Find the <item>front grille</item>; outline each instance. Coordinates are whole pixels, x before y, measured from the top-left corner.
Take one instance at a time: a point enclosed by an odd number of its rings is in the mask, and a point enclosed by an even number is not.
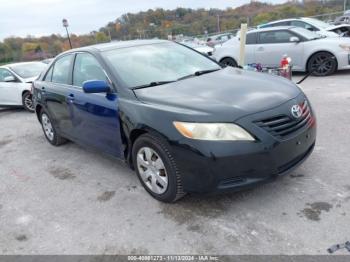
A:
[[[255,122],[258,126],[262,128],[274,136],[282,139],[291,136],[299,131],[303,130],[311,125],[313,120],[312,119],[311,111],[307,101],[306,100],[300,105],[302,109],[302,114],[300,118],[296,119],[290,116],[286,115],[281,115],[256,121]]]

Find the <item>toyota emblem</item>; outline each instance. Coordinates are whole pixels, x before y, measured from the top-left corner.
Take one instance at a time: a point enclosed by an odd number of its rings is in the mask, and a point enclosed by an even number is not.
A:
[[[294,118],[297,119],[301,117],[303,113],[301,107],[298,105],[293,105],[291,109],[291,113]]]

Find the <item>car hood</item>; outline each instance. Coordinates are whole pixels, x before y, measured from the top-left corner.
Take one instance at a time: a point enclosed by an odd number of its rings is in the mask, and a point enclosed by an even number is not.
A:
[[[164,108],[168,110],[191,115],[196,114],[211,116],[215,116],[216,119],[226,119],[234,120],[249,114],[266,110],[278,106],[299,95],[301,91],[294,83],[281,77],[273,76],[267,74],[251,72],[235,68],[227,67],[227,68],[211,73],[168,84],[141,89],[134,90],[137,98],[143,102],[154,106],[159,109]]]
[[[348,24],[342,24],[338,25],[333,25],[327,28],[326,30],[329,31],[333,31],[333,30],[345,27],[346,28],[350,28],[350,25]]]
[[[25,83],[31,83],[35,81],[38,77],[38,76],[34,77],[26,78],[23,79]]]

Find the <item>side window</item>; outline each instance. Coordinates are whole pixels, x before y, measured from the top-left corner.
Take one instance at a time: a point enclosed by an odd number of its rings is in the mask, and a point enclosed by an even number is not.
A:
[[[319,31],[318,29],[311,25],[307,23],[299,21],[292,21],[291,24],[293,26],[304,28],[310,31]]]
[[[70,72],[71,64],[73,56],[72,54],[69,54],[57,60],[54,65],[53,69],[52,78],[52,82],[56,83],[67,84],[71,84],[69,83],[70,77]]]
[[[279,30],[281,31],[273,31],[261,32],[259,35],[259,42],[264,44],[283,43],[289,43],[290,41],[290,37],[294,36],[293,34],[289,32],[284,30]]]
[[[8,77],[12,76],[14,77],[11,72],[6,69],[2,68],[0,68],[0,82],[5,82],[5,78]]]
[[[76,57],[74,66],[73,75],[73,85],[82,87],[83,83],[84,82],[90,80],[102,80],[107,81],[107,78],[102,68],[96,58],[90,54],[86,53],[78,53]]]
[[[246,37],[246,44],[249,45],[256,44],[257,40],[256,37],[257,39],[257,33],[248,33]]]
[[[282,26],[286,26],[290,25],[290,22],[288,21],[282,21],[284,22],[279,22],[275,23],[272,25],[273,27]]]
[[[55,66],[51,66],[51,67],[47,73],[44,79],[44,81],[49,82],[53,81],[52,80],[53,67]]]

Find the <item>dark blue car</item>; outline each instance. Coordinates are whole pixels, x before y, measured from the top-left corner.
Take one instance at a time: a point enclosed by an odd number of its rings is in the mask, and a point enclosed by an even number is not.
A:
[[[69,140],[103,151],[123,160],[136,171],[142,184],[151,195],[160,201],[173,202],[190,192],[222,192],[242,189],[271,180],[289,172],[303,162],[312,152],[316,137],[315,117],[309,101],[301,90],[293,83],[279,77],[244,71],[237,68],[223,67],[209,58],[187,47],[168,41],[150,40],[113,43],[74,49],[57,56],[48,68],[34,84],[33,96],[36,113],[48,141],[53,145],[57,146]]]

